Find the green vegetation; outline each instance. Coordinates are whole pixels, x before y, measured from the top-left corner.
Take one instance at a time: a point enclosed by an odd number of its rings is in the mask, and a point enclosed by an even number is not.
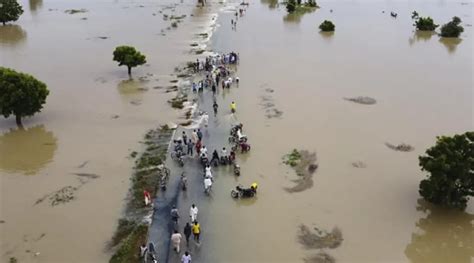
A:
[[[414,19],[419,18],[419,13],[418,15],[417,11],[413,11],[412,14],[411,18]]]
[[[117,229],[112,238],[110,246],[114,246],[118,245],[118,244],[132,233],[137,224],[135,221],[131,220],[123,219],[124,218],[120,219],[119,220]]]
[[[283,163],[291,166],[294,167],[301,161],[301,156],[300,152],[296,149],[293,149],[293,150],[291,153],[284,156],[284,160]]]
[[[143,199],[143,191],[147,190],[151,196],[156,196],[160,183],[162,178],[157,166],[165,163],[168,144],[174,130],[165,125],[147,132],[142,143],[145,145],[145,150],[135,162],[134,171],[131,180],[132,181],[126,211],[127,217],[119,220],[117,229],[109,245],[113,247],[119,246],[110,260],[111,263],[140,262],[138,250],[140,245],[146,243],[148,231],[148,226],[142,223],[143,216],[149,212],[151,208],[145,206]]]
[[[437,205],[453,208],[464,209],[470,196],[474,196],[474,132],[467,132],[461,135],[455,135],[452,137],[442,136],[437,138],[436,145],[426,150],[426,155],[419,157],[419,163],[423,171],[429,172],[428,178],[421,181],[420,186],[419,193],[426,200]]]
[[[462,22],[460,18],[455,16],[451,19],[453,20],[449,22],[441,27],[441,36],[443,37],[452,38],[456,38],[460,36],[460,35],[464,30],[464,28],[459,24]]]
[[[16,116],[16,122],[19,127],[22,127],[21,118],[28,116],[32,116],[36,113],[41,111],[49,93],[46,85],[32,76],[27,74],[17,72],[11,69],[0,67],[0,114],[7,118],[11,115]]]
[[[328,20],[325,20],[320,24],[319,29],[320,27],[321,31],[326,32],[331,32],[335,31],[335,26],[332,22]]]
[[[314,11],[318,6],[315,0],[306,0],[306,2],[302,2],[301,0],[288,0],[286,3],[286,8],[288,13],[292,13],[305,14],[303,13]]]
[[[135,49],[134,47],[128,46],[118,46],[113,53],[113,60],[119,62],[119,66],[123,66],[123,65],[127,66],[129,76],[131,76],[131,71],[132,67],[134,67],[145,64],[146,62],[146,57]]]
[[[171,105],[173,108],[182,109],[184,108],[184,102],[188,101],[187,100],[187,96],[185,95],[179,95],[175,97],[168,101]]]
[[[63,11],[68,14],[84,13],[88,12],[88,10],[84,9],[70,9]]]
[[[417,21],[416,19],[414,26],[418,29],[416,30],[425,31],[433,31],[440,25],[435,24],[432,18],[430,17],[418,17]]]
[[[23,12],[22,6],[15,0],[1,0],[0,3],[0,20],[3,24],[4,26],[7,22],[16,21],[17,21],[22,14]]]
[[[133,230],[121,244],[117,251],[114,253],[109,262],[112,263],[132,263],[136,262],[137,263],[141,262],[140,258],[139,249],[140,245],[145,244],[146,242],[148,231],[148,226],[144,224],[141,224],[134,227]]]

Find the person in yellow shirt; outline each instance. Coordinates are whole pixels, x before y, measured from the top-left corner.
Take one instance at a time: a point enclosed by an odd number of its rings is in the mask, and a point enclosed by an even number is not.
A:
[[[232,114],[233,113],[237,112],[236,111],[236,105],[234,101],[233,100],[230,106]]]
[[[194,235],[194,239],[197,243],[201,242],[199,240],[201,230],[198,221],[195,221],[192,227],[193,237]]]

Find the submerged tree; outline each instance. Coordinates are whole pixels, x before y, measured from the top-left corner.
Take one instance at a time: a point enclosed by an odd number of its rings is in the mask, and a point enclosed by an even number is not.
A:
[[[418,18],[415,22],[414,26],[416,26],[417,30],[424,31],[433,31],[440,25],[435,24],[432,18],[430,17],[418,17]]]
[[[335,25],[330,21],[328,20],[326,20],[322,22],[319,27],[322,30],[320,31],[326,32],[330,32],[335,31]]]
[[[453,20],[449,22],[441,27],[441,36],[444,37],[450,37],[457,38],[464,30],[464,28],[463,27],[459,25],[462,21],[461,20],[459,17],[456,16],[451,19]]]
[[[288,0],[286,4],[286,8],[288,13],[291,13],[295,11],[296,10],[296,6],[297,4],[295,0]]]
[[[17,72],[11,69],[0,67],[0,114],[7,118],[11,115],[16,116],[16,122],[19,127],[22,127],[21,119],[27,116],[31,116],[38,112],[40,112],[49,94],[47,87],[44,83],[27,74]]]
[[[455,135],[452,137],[442,136],[437,138],[436,145],[426,150],[426,155],[419,157],[419,163],[423,171],[429,172],[428,178],[421,181],[419,192],[426,200],[432,203],[446,207],[464,209],[470,196],[474,196],[474,132],[467,132],[461,135]]]
[[[412,14],[411,18],[413,19],[417,19],[419,17],[419,13],[418,15],[417,11],[413,11]]]
[[[1,0],[0,3],[0,22],[4,25],[8,22],[13,21],[17,21],[23,12],[22,6],[15,0]]]
[[[129,46],[118,46],[113,53],[113,60],[119,62],[119,66],[123,66],[123,65],[127,66],[129,76],[131,76],[131,71],[132,67],[134,67],[145,64],[146,63],[146,59],[145,55],[142,54],[133,47]]]

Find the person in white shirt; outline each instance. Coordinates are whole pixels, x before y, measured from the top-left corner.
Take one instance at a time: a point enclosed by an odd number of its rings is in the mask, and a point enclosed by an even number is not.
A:
[[[208,177],[212,178],[211,168],[210,165],[207,165],[205,168],[205,176]]]
[[[191,222],[195,222],[197,220],[198,210],[197,206],[194,204],[193,203],[190,209],[190,212]]]
[[[202,123],[207,129],[208,125],[209,115],[205,112],[202,116]]]
[[[182,235],[176,230],[175,230],[171,237],[171,240],[173,244],[174,249],[179,255],[180,248],[180,244],[182,237]]]
[[[191,256],[187,250],[183,255],[181,259],[181,262],[184,263],[191,263],[192,258],[191,257]]]
[[[205,192],[209,193],[211,189],[212,185],[212,181],[211,178],[205,178],[204,181]]]

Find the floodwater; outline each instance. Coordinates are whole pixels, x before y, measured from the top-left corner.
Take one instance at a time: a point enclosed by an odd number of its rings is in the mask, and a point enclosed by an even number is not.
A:
[[[105,249],[124,207],[133,160],[127,158],[133,150],[140,150],[139,142],[147,130],[176,119],[183,113],[171,109],[166,101],[175,95],[153,87],[172,85],[174,67],[193,58],[189,44],[205,40],[195,34],[206,33],[213,14],[208,8],[198,9],[193,1],[180,2],[168,1],[66,1],[31,0],[22,2],[25,12],[17,23],[0,28],[0,65],[31,74],[47,84],[51,92],[41,113],[24,120],[25,130],[17,130],[14,118],[0,119],[0,181],[1,185],[0,220],[0,262],[6,262],[12,256],[23,262],[106,262],[111,255]],[[128,80],[127,70],[112,60],[113,48],[123,44],[133,45],[147,56],[147,64],[132,70],[134,81]],[[35,205],[36,201],[67,186],[77,187],[73,201],[53,207],[48,199]],[[172,21],[162,19],[163,15],[187,15],[176,29],[169,28]],[[74,173],[96,174],[98,178],[85,181]],[[66,9],[87,9],[85,13],[65,14]]]
[[[473,230],[474,205],[472,200],[464,213],[435,209],[419,201],[418,183],[424,176],[418,166],[417,156],[435,142],[435,136],[473,130],[473,58],[472,27],[466,26],[461,41],[440,40],[438,36],[414,33],[410,16],[412,11],[431,16],[441,25],[457,14],[466,24],[472,24],[473,3],[460,1],[332,1],[318,2],[322,8],[297,19],[285,19],[285,10],[270,1],[253,1],[238,23],[236,32],[230,29],[231,12],[220,13],[212,44],[216,51],[240,53],[241,59],[237,74],[241,80],[240,87],[219,95],[221,110],[233,100],[237,102],[237,119],[242,122],[252,145],[252,151],[241,158],[242,176],[238,179],[219,172],[203,230],[203,246],[207,246],[206,262],[298,262],[319,252],[305,250],[297,241],[298,225],[303,224],[329,230],[336,226],[341,229],[344,240],[339,248],[324,250],[340,262],[473,262]],[[188,14],[177,29],[166,30],[171,21],[163,21],[161,12],[173,14],[168,3],[145,1],[31,1],[23,2],[25,13],[19,22],[0,29],[0,65],[30,73],[49,85],[51,92],[43,113],[25,121],[26,131],[16,130],[13,118],[0,120],[1,221],[1,261],[13,256],[24,262],[104,262],[110,256],[104,249],[123,208],[132,161],[127,158],[131,151],[139,149],[138,141],[147,129],[177,118],[179,112],[170,110],[166,101],[174,95],[152,87],[171,85],[173,68],[179,63],[190,60],[190,44],[201,39],[194,34],[206,33],[213,10],[195,8],[195,1],[178,2],[174,15]],[[282,156],[295,148],[317,152],[319,167],[314,176],[314,187],[299,193],[287,193],[284,188],[292,185],[293,171],[281,164]],[[130,43],[147,55],[148,65],[133,69],[134,82],[128,81],[126,69],[117,67],[111,56],[114,46]],[[52,207],[46,202],[34,205],[38,198],[67,186],[77,186],[81,183],[73,173],[92,173],[101,176],[82,185],[71,202]],[[230,199],[230,191],[237,183],[248,184],[259,181],[258,199],[238,201]],[[317,27],[326,18],[336,23],[336,33],[328,35],[319,33]],[[414,152],[396,152],[386,147],[385,142],[394,144],[407,143],[415,147]],[[360,105],[342,98],[368,96],[377,99],[376,105]],[[64,9],[88,9],[87,13],[65,14]],[[361,161],[367,168],[354,168],[351,163]],[[390,10],[399,13],[397,20],[389,16]]]

